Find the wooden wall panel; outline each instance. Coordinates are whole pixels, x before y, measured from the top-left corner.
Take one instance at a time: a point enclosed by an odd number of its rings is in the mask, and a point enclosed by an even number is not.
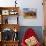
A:
[[[44,2],[44,26],[46,26],[46,0]]]
[[[44,11],[44,42],[45,46],[46,46],[46,0],[43,0],[43,1],[44,6],[43,4]]]

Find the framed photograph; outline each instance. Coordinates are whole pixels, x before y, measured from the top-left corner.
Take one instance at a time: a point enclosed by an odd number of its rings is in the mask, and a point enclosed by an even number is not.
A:
[[[9,13],[11,15],[16,15],[18,13],[14,10],[10,10]]]
[[[9,15],[9,10],[2,10],[2,15]]]
[[[37,14],[37,10],[36,9],[24,8],[23,10],[24,18],[27,19],[31,19],[36,18]]]
[[[12,11],[10,11],[10,15],[14,15],[14,12]]]

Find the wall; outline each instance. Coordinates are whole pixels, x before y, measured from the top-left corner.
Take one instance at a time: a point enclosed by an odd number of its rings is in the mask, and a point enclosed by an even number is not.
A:
[[[15,3],[13,2],[16,0],[0,0],[0,6],[3,7],[10,7],[14,6]]]
[[[44,18],[43,13],[43,8],[42,4],[43,0],[23,0],[25,1],[21,0],[22,1],[18,0],[17,0],[18,6],[21,8],[19,9],[24,8],[33,8],[37,9],[37,18],[35,19],[24,19],[22,15],[20,14],[21,15],[19,19],[20,21],[19,22],[20,26],[43,26],[44,22],[43,24],[43,16]],[[8,0],[10,1],[6,0],[0,0],[0,6],[5,7],[3,6],[8,7],[12,6],[11,7],[13,6],[14,8],[15,4],[14,1],[16,0]]]
[[[21,15],[19,19],[20,20],[19,24],[22,26],[43,26],[44,22],[43,20],[44,20],[44,16],[43,16],[43,6],[42,6],[42,0],[35,0],[35,1],[34,0],[29,0],[29,1],[27,1],[25,0],[25,2],[23,1],[24,4],[23,5],[21,4],[22,8],[26,8],[27,7],[27,8],[34,8],[34,9],[37,9],[37,16],[36,19],[24,19],[24,17],[22,16],[23,13],[22,13],[22,9],[21,9],[21,13],[20,14]],[[25,5],[24,5],[25,4]]]

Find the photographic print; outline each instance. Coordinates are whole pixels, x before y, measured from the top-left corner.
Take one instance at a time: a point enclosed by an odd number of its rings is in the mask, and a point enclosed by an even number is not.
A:
[[[9,10],[2,10],[2,15],[9,15]]]
[[[37,14],[37,10],[36,9],[24,8],[23,10],[24,18],[27,19],[32,19],[36,18]]]

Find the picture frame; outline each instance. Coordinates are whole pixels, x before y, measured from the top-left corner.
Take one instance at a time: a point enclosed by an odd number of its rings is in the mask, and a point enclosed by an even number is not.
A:
[[[9,13],[11,15],[16,15],[17,13],[14,9],[12,10],[10,10]]]
[[[36,9],[24,8],[23,11],[23,15],[25,19],[33,19],[37,17],[37,10]]]
[[[2,10],[2,15],[9,15],[9,10]]]

